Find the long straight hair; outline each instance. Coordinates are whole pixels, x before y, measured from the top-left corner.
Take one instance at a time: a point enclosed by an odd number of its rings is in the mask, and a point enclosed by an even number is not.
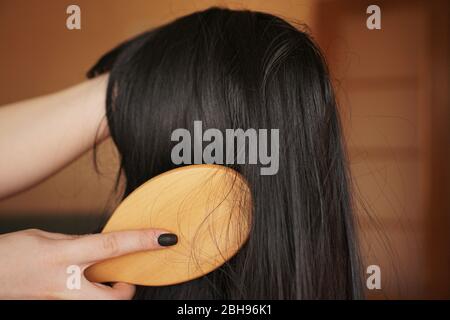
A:
[[[151,177],[178,166],[171,161],[171,133],[178,128],[192,129],[194,121],[201,120],[204,128],[279,129],[279,171],[274,175],[260,175],[259,165],[237,164],[231,166],[247,179],[253,195],[253,215],[251,232],[247,243],[232,259],[216,270],[200,278],[181,284],[162,287],[138,287],[136,298],[149,299],[351,299],[362,297],[358,249],[355,231],[347,165],[337,106],[325,61],[318,48],[309,36],[282,19],[266,13],[213,8],[185,16],[127,41],[102,57],[88,73],[88,78],[109,71],[106,107],[109,130],[121,157],[120,171],[126,180],[123,198]]]

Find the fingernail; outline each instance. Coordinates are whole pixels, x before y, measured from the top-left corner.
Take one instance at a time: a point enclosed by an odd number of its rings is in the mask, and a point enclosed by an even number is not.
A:
[[[158,238],[158,244],[165,247],[168,246],[172,246],[178,243],[178,238],[176,234],[170,233],[163,233],[165,234],[161,234]]]

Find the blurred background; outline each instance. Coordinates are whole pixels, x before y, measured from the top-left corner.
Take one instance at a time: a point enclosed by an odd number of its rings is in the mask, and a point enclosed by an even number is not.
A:
[[[75,1],[29,0],[0,0],[0,105],[56,91],[82,81],[87,70],[102,54],[127,38],[183,15],[215,5],[241,9],[259,10],[281,16],[295,25],[305,24],[324,52],[331,70],[340,105],[350,157],[358,219],[358,226],[363,248],[364,266],[379,265],[381,269],[381,290],[366,290],[370,299],[450,299],[450,106],[449,92],[450,46],[449,0],[397,0],[393,1],[331,0],[276,0],[220,1],[79,0]],[[113,144],[107,140],[98,149],[99,172],[95,171],[92,151],[86,154],[50,179],[23,193],[0,201],[0,233],[33,227],[51,231],[74,233],[91,232],[98,225],[101,213],[114,207],[114,184],[118,161]],[[66,25],[66,7],[76,3],[81,9],[81,30],[67,30]],[[381,8],[381,30],[370,30],[366,27],[367,7],[374,4]]]

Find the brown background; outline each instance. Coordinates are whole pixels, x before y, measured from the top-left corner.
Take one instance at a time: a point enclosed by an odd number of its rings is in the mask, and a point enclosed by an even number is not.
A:
[[[339,98],[351,160],[360,230],[364,251],[365,266],[376,264],[382,268],[382,290],[367,292],[370,298],[450,298],[450,173],[449,38],[449,1],[379,1],[373,2],[356,0],[344,1],[281,0],[263,1],[144,1],[103,1],[1,0],[0,8],[0,105],[55,91],[83,81],[85,72],[101,54],[131,36],[182,15],[215,5],[264,11],[278,15],[294,23],[306,23],[324,51],[330,64]],[[117,164],[113,145],[108,141],[100,147],[100,174],[94,170],[92,152],[88,153],[59,173],[28,191],[0,202],[0,232],[30,227],[67,232],[88,232],[96,222],[98,215],[113,203],[111,195]],[[81,7],[82,30],[66,30],[66,7],[74,3]],[[366,7],[371,4],[379,4],[382,14],[382,30],[366,29]]]

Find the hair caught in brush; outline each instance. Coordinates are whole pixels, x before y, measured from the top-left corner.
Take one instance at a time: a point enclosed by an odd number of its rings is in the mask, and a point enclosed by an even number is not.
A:
[[[247,179],[253,195],[253,215],[251,232],[247,243],[233,258],[218,269],[198,279],[181,284],[163,287],[138,287],[136,298],[145,299],[362,299],[358,246],[356,236],[347,163],[336,102],[325,62],[318,48],[308,35],[279,18],[264,13],[213,8],[188,15],[131,39],[105,55],[88,73],[89,78],[105,72],[110,73],[107,95],[107,118],[111,136],[121,156],[121,171],[126,179],[124,197],[150,178],[175,167],[171,160],[171,133],[178,128],[192,129],[194,121],[201,120],[204,128],[226,129],[231,128],[279,129],[279,172],[274,175],[261,175],[258,165],[246,164],[230,165]]]

